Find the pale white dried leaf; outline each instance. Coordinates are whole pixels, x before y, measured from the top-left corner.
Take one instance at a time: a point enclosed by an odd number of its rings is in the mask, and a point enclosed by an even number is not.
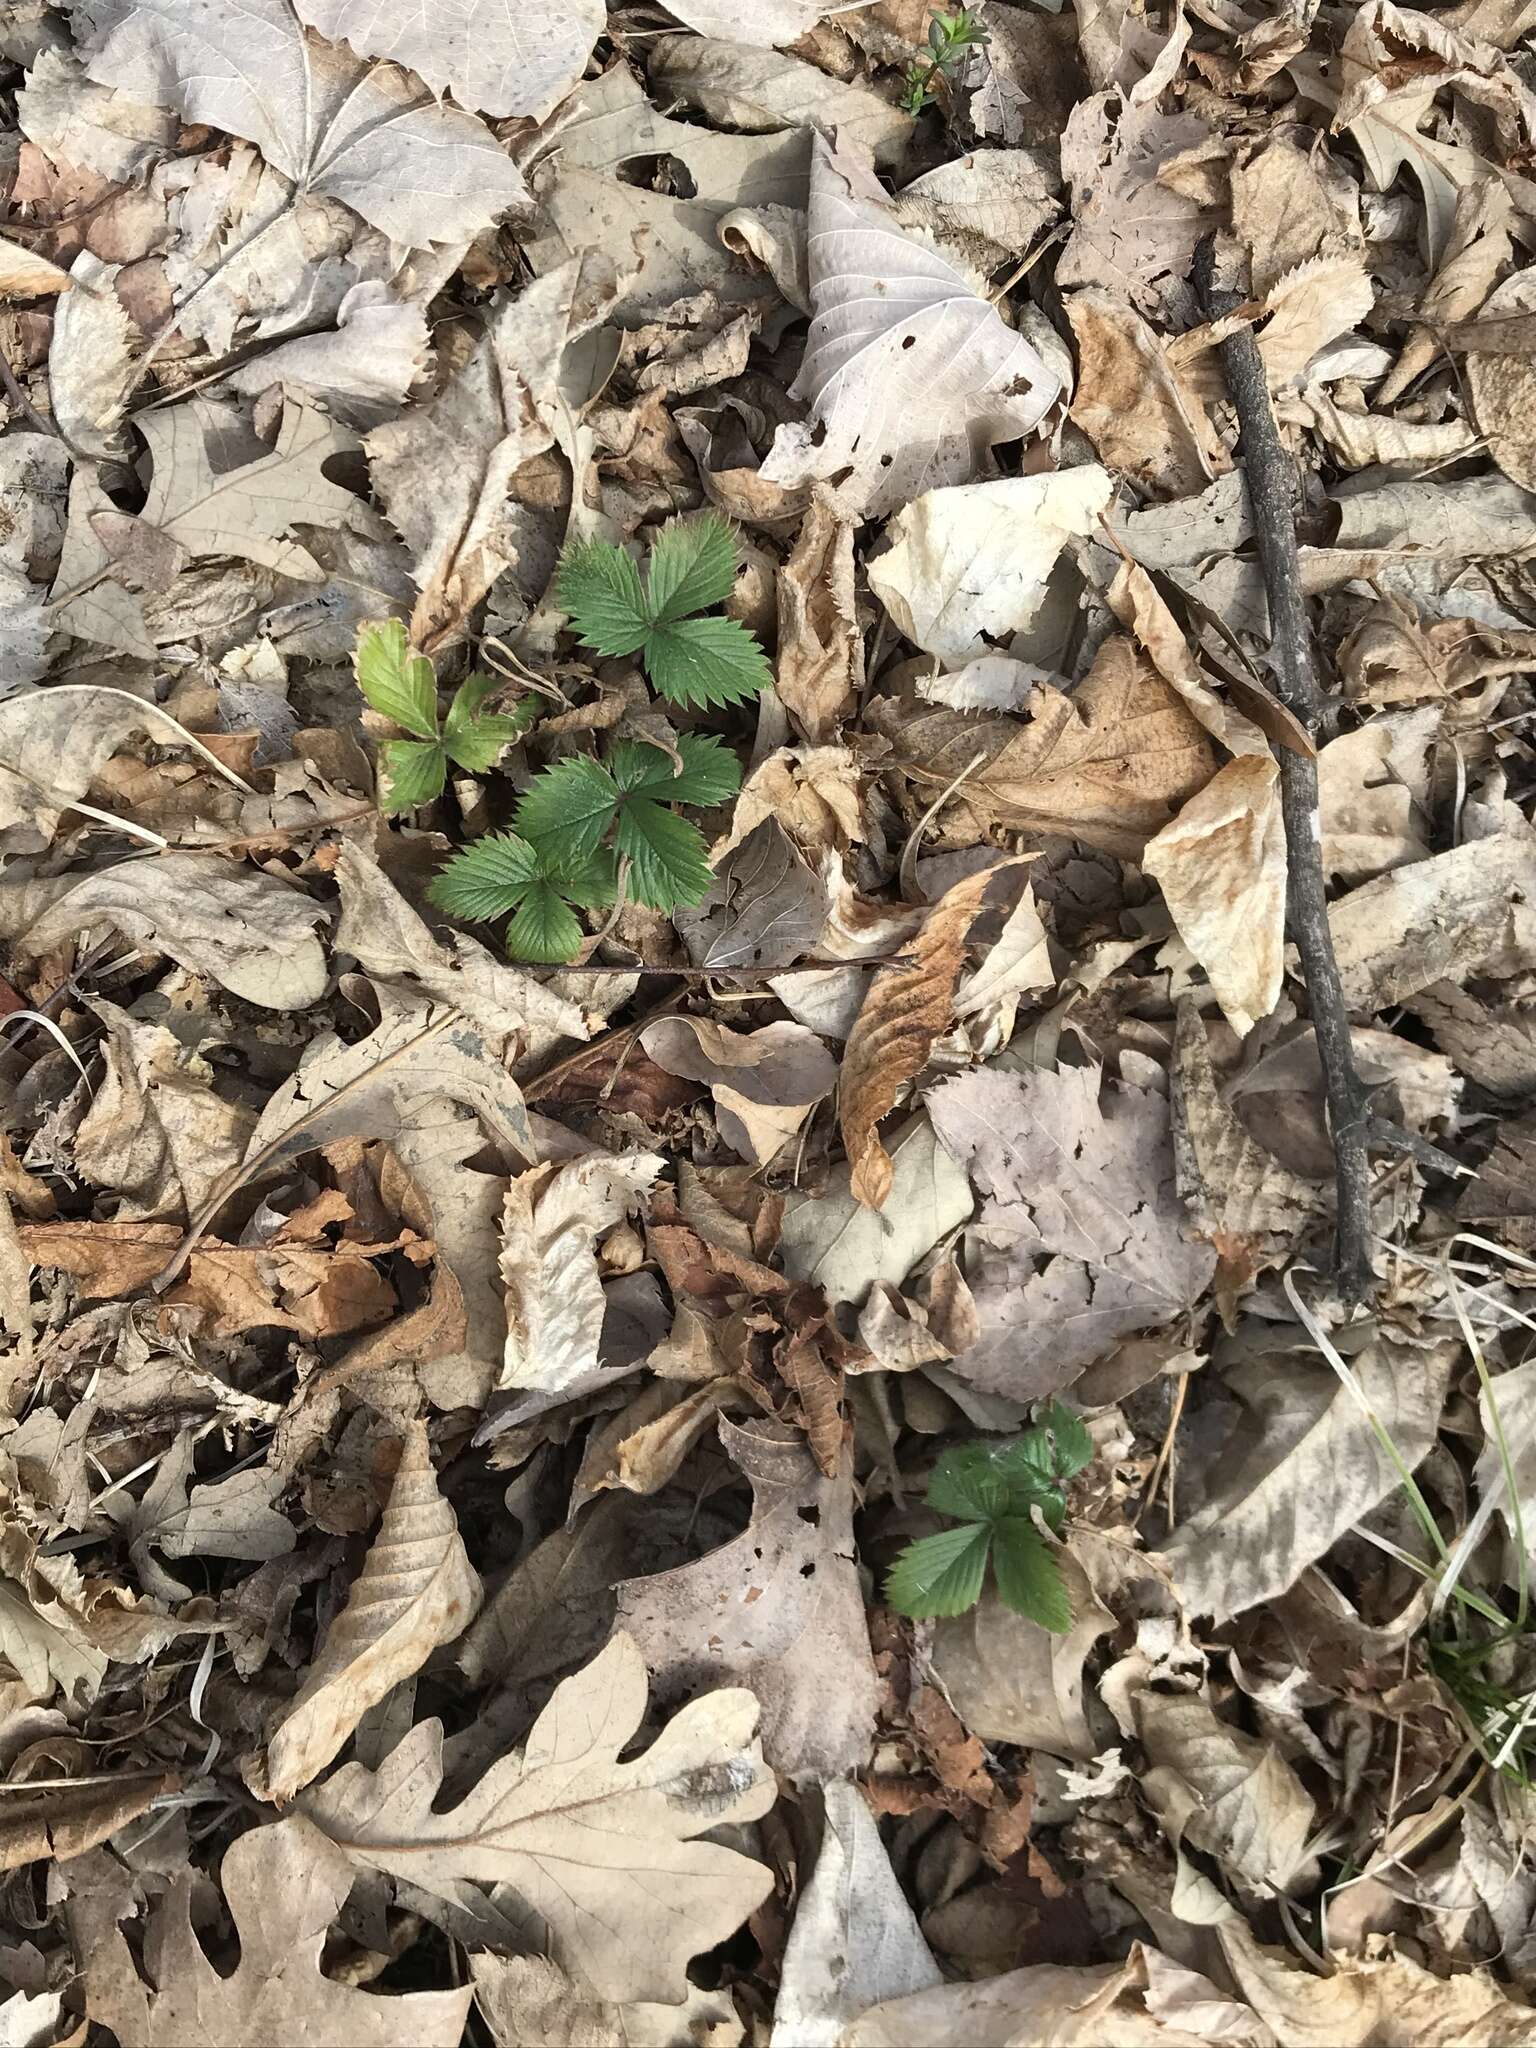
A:
[[[1193,1244],[1176,1190],[1167,1101],[1155,1091],[1102,1082],[1099,1070],[1087,1067],[1017,1074],[984,1069],[943,1082],[929,1097],[929,1111],[942,1142],[987,1197],[970,1234],[969,1280],[981,1319],[980,1342],[957,1359],[952,1371],[985,1390],[1023,1400],[1066,1384],[1126,1334],[1170,1322],[1197,1301],[1215,1266],[1210,1248]]]
[[[798,1897],[781,1968],[769,2048],[834,2048],[846,2024],[880,2001],[907,1996],[940,1984],[942,1977],[896,1876],[872,1814],[857,1784],[836,1780],[825,1787],[823,1834],[813,1873]]]
[[[115,183],[125,183],[145,175],[175,144],[179,123],[171,112],[134,101],[130,96],[86,78],[71,52],[47,47],[39,52],[16,95],[17,124],[23,134],[55,162],[83,167]]]
[[[853,1541],[851,1464],[845,1452],[835,1478],[819,1470],[799,1431],[779,1422],[739,1425],[722,1418],[720,1440],[753,1486],[753,1515],[743,1535],[694,1562],[648,1578],[624,1580],[619,1589],[620,1623],[636,1641],[663,1696],[679,1696],[728,1681],[747,1686],[762,1705],[762,1742],[769,1765],[799,1783],[818,1783],[864,1769],[874,1740],[878,1685],[870,1649]]]
[[[72,280],[69,272],[24,245],[0,237],[0,298],[16,300],[56,296],[70,292]]]
[[[525,1955],[506,1957],[483,1951],[469,1958],[477,2006],[498,2048],[525,2048],[534,2041],[542,2048],[713,2048],[739,2048],[745,2031],[727,1990],[708,1991],[690,1982],[682,2004],[612,2003],[587,1993],[546,1957]]]
[[[809,407],[806,423],[781,427],[761,473],[767,481],[790,484],[852,471],[844,489],[866,516],[880,516],[933,487],[970,481],[982,469],[991,445],[1023,437],[1038,423],[1058,395],[1059,382],[1030,344],[1003,322],[996,309],[953,265],[896,224],[883,190],[862,162],[837,150],[818,134],[813,146],[808,234],[812,328],[793,394]]]
[[[232,371],[221,381],[228,388],[254,398],[279,386],[300,387],[326,402],[330,410],[350,425],[372,425],[400,408],[430,357],[430,335],[421,304],[405,301],[381,281],[369,280],[353,286],[338,305],[334,330],[285,341]]]
[[[88,250],[82,250],[71,267],[70,278],[74,288],[61,300],[55,316],[48,358],[49,389],[54,415],[67,441],[88,457],[101,458],[122,453],[118,430],[135,376],[139,337],[114,288],[121,265],[102,263]]]
[[[154,106],[171,106],[189,122],[205,123],[255,144],[269,164],[302,191],[340,200],[398,242],[410,247],[467,241],[528,195],[521,175],[489,130],[472,115],[441,104],[407,72],[375,66],[307,36],[288,0],[208,0],[190,16],[180,0],[85,0],[74,9],[81,55],[90,77]]]
[[[734,0],[683,0],[668,10],[698,34],[765,48],[796,42],[824,17],[839,12],[847,0],[765,0],[747,10]]]
[[[818,1037],[803,1025],[776,1021],[753,1032],[736,1032],[704,1018],[672,1017],[655,1020],[642,1032],[640,1041],[648,1057],[669,1073],[704,1082],[712,1091],[721,1136],[745,1159],[764,1167],[799,1130],[813,1107],[837,1086],[838,1067]]]
[[[1084,1664],[1095,1643],[1115,1627],[1114,1617],[1100,1602],[1068,1543],[1056,1552],[1072,1604],[1072,1626],[1065,1635],[1053,1634],[1035,1621],[1006,1607],[990,1585],[978,1605],[967,1614],[936,1622],[932,1659],[946,1696],[970,1732],[983,1741],[1008,1742],[1087,1762],[1099,1747],[1087,1717]]]
[[[903,508],[884,529],[890,547],[868,564],[869,582],[902,633],[924,650],[956,665],[987,654],[991,642],[1028,629],[1043,603],[1050,574],[1068,539],[1095,531],[1114,494],[1114,482],[1100,465],[1089,463],[1068,470],[928,491]]]
[[[1187,1612],[1221,1621],[1280,1596],[1337,1541],[1395,1492],[1402,1479],[1357,1398],[1328,1367],[1285,1350],[1265,1355],[1227,1369],[1223,1382],[1244,1405],[1239,1458],[1216,1467],[1216,1482],[1199,1511],[1176,1529],[1162,1551]],[[1348,1361],[1363,1401],[1374,1411],[1409,1471],[1433,1448],[1454,1353],[1453,1345],[1401,1346],[1379,1333]]]
[[[346,42],[361,56],[387,60],[416,72],[439,94],[451,92],[458,104],[494,117],[545,118],[580,79],[606,19],[603,0],[546,0],[535,12],[497,0],[385,0],[295,0],[301,19],[333,42]]]
[[[1265,297],[1265,316],[1257,329],[1257,340],[1272,390],[1279,390],[1299,378],[1312,358],[1331,342],[1351,332],[1369,316],[1375,298],[1362,256],[1354,251],[1314,257],[1276,280]]]
[[[838,135],[839,145],[869,156],[878,164],[890,164],[900,159],[913,132],[913,118],[866,85],[831,76],[813,65],[770,48],[770,44],[798,39],[761,34],[776,8],[805,7],[805,0],[769,0],[761,15],[734,6],[731,0],[690,0],[697,12],[733,16],[736,29],[705,28],[701,21],[688,21],[700,35],[658,38],[646,65],[654,87],[688,101],[713,124],[746,133],[769,133],[793,127],[816,128]]]
[[[511,478],[523,463],[553,445],[560,410],[559,373],[564,350],[607,317],[614,303],[618,283],[611,260],[594,250],[556,268],[498,304],[474,353],[437,397],[366,436],[374,486],[392,523],[411,547],[420,595],[412,617],[412,641],[427,650],[459,633],[466,615],[485,595],[498,573],[517,558],[517,539],[506,509]]]
[[[644,1716],[647,1690],[644,1662],[631,1638],[618,1633],[595,1660],[559,1686],[536,1722],[523,1751],[501,1758],[455,1808],[433,1811],[442,1780],[442,1724],[420,1722],[376,1771],[350,1764],[305,1798],[304,1810],[357,1865],[407,1881],[426,1900],[475,1906],[480,1885],[501,1885],[543,1932],[542,1948],[573,1981],[604,2001],[678,2003],[687,1995],[686,1966],[693,1955],[729,1937],[773,1889],[769,1870],[735,1851],[693,1838],[709,1830],[763,1817],[778,1790],[753,1736],[759,1709],[750,1692],[719,1690],[682,1708],[643,1753],[620,1763]]]
[[[1490,452],[1507,477],[1527,491],[1536,491],[1536,371],[1526,356],[1469,352],[1466,372],[1478,429],[1487,437]],[[1536,294],[1529,271],[1521,271],[1498,287],[1482,305],[1479,318],[1503,319],[1536,313]]]
[[[1536,846],[1526,835],[1504,834],[1472,841],[1372,879],[1330,905],[1330,922],[1347,1002],[1352,1010],[1380,1010],[1402,1002],[1435,983],[1528,972],[1536,963]]]
[[[325,1974],[320,1964],[328,1932],[345,1903],[355,1874],[345,1858],[309,1822],[297,1815],[241,1834],[225,1851],[218,1874],[241,1947],[235,1970],[217,1968],[201,1944],[193,1914],[205,1881],[188,1866],[173,1877],[151,1914],[149,1983],[141,1974],[116,1916],[77,1894],[71,1920],[84,1959],[85,2012],[126,2048],[184,2048],[188,2042],[218,2043],[220,2048],[269,2048],[276,2042],[313,2044],[313,2048],[458,2048],[472,1996],[470,1989],[390,1995],[365,1992]]]
[[[1194,248],[1211,219],[1198,202],[1160,181],[1159,172],[1174,158],[1205,141],[1211,130],[1194,114],[1161,112],[1155,100],[1123,101],[1119,92],[1101,91],[1076,104],[1061,137],[1061,169],[1072,190],[1073,230],[1056,270],[1061,286],[1101,286],[1153,316],[1166,311],[1164,296],[1174,282],[1188,279]]]
[[[268,1743],[262,1782],[263,1797],[284,1802],[312,1780],[341,1749],[365,1713],[421,1667],[434,1650],[455,1640],[473,1620],[482,1599],[481,1583],[468,1558],[452,1509],[440,1492],[423,1422],[411,1423],[383,1515],[360,1574],[348,1592],[347,1603],[326,1632],[299,1692],[282,1708]]]
[[[786,1203],[780,1249],[786,1272],[793,1278],[821,1286],[830,1301],[860,1304],[876,1281],[898,1286],[922,1256],[972,1215],[974,1202],[968,1177],[943,1146],[925,1115],[912,1118],[887,1145],[893,1176],[881,1210],[875,1211],[858,1202],[850,1190],[851,1168],[840,1166],[819,1195],[793,1194]]]
[[[1174,820],[1148,842],[1142,857],[1143,870],[1159,884],[1178,933],[1205,971],[1226,1017],[1240,1037],[1273,1011],[1282,987],[1287,876],[1285,832],[1280,803],[1278,763],[1267,753],[1242,755],[1224,764],[1202,791],[1188,800]]]
[[[59,2024],[62,2013],[62,1992],[48,1992],[33,1994],[18,1990],[0,2004],[0,2048],[48,2048],[59,2039]]]
[[[150,953],[160,953],[262,1008],[280,1011],[302,1009],[317,1001],[326,988],[326,954],[314,930],[327,913],[297,889],[262,871],[239,867],[217,854],[172,850],[146,862],[123,863],[80,879],[70,878],[39,916],[27,916],[25,894],[14,901],[23,919],[20,930],[11,925],[5,885],[0,884],[0,929],[7,929],[23,957],[35,958],[89,930],[110,927]]]
[[[597,1368],[605,1301],[596,1252],[597,1239],[639,1205],[665,1163],[658,1153],[634,1153],[618,1157],[598,1153],[514,1176],[508,1186],[503,1215],[500,1269],[506,1293],[507,1342],[499,1386],[551,1393],[573,1384]]]

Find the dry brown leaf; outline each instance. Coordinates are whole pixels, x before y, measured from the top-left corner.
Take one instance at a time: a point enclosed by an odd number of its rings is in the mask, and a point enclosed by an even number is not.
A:
[[[121,420],[135,377],[140,338],[117,295],[115,285],[120,266],[102,263],[88,251],[82,251],[70,269],[75,289],[59,303],[48,358],[49,390],[53,413],[68,444],[88,458],[122,456]]]
[[[1255,332],[1272,391],[1281,389],[1300,378],[1307,364],[1330,342],[1352,331],[1369,317],[1375,299],[1362,257],[1354,252],[1313,257],[1276,279],[1265,297],[1265,313]]]
[[[1434,705],[1377,718],[1354,733],[1341,735],[1322,748],[1317,759],[1324,872],[1352,885],[1428,857],[1430,850],[1419,829],[1431,811],[1429,754],[1443,724],[1440,708]]]
[[[1073,1621],[1069,1632],[1058,1636],[1004,1605],[991,1586],[971,1613],[937,1622],[932,1661],[946,1695],[970,1731],[984,1741],[1009,1742],[1087,1763],[1100,1747],[1087,1717],[1084,1664],[1095,1643],[1115,1626],[1114,1618],[1096,1597],[1068,1542],[1056,1552],[1072,1603]]]
[[[69,273],[45,257],[22,245],[0,237],[0,297],[9,300],[56,296],[70,291],[72,283]]]
[[[525,2048],[536,2041],[540,2048],[634,2048],[739,2048],[744,2029],[726,1990],[706,1991],[691,1983],[681,2005],[620,2004],[599,2000],[575,1985],[555,1964],[540,1956],[502,1957],[485,1951],[469,1958],[477,2008],[498,2048]]]
[[[912,964],[880,970],[872,979],[849,1040],[838,1080],[838,1114],[843,1143],[850,1164],[852,1193],[866,1208],[881,1209],[891,1191],[894,1168],[877,1135],[879,1124],[926,1064],[934,1043],[952,1022],[954,993],[963,961],[966,936],[997,870],[988,868],[957,883],[932,908],[908,950]]]
[[[472,1995],[469,1988],[391,1996],[364,1992],[323,1973],[320,1962],[328,1931],[345,1903],[354,1874],[346,1860],[309,1822],[297,1816],[243,1834],[225,1850],[219,1877],[240,1942],[240,1962],[231,1974],[214,1966],[194,1925],[194,1896],[201,1880],[189,1867],[176,1874],[151,1915],[149,1983],[141,1975],[115,1914],[77,1896],[70,1917],[84,1959],[85,2011],[127,2048],[185,2048],[188,2042],[218,2043],[220,2048],[272,2048],[273,2043],[302,2041],[316,2048],[458,2048]]]
[[[1280,804],[1278,763],[1266,752],[1229,760],[1144,849],[1141,866],[1162,890],[1178,932],[1205,970],[1226,1017],[1240,1037],[1274,1009],[1282,986],[1284,918],[1287,882],[1285,833]]]
[[[480,1886],[507,1886],[524,1920],[536,1915],[550,1959],[588,1994],[606,2002],[681,2003],[689,1958],[729,1937],[773,1889],[770,1871],[734,1850],[692,1839],[708,1830],[758,1819],[773,1805],[777,1790],[754,1737],[758,1703],[743,1689],[719,1690],[682,1708],[644,1753],[619,1762],[643,1721],[647,1690],[644,1662],[632,1639],[619,1633],[593,1662],[557,1687],[520,1752],[500,1758],[461,1802],[446,1812],[433,1811],[442,1781],[442,1724],[419,1723],[376,1771],[350,1764],[305,1798],[304,1809],[359,1868],[379,1870],[409,1883],[419,1898],[474,1914]]]
[[[1210,222],[1200,203],[1159,180],[1159,174],[1174,158],[1204,143],[1210,132],[1204,121],[1190,114],[1164,114],[1153,100],[1101,91],[1075,105],[1061,136],[1061,172],[1072,188],[1073,231],[1056,270],[1060,286],[1100,286],[1149,314],[1160,312],[1171,281],[1188,279],[1195,246]]]
[[[1210,421],[1200,394],[1184,380],[1157,333],[1123,298],[1104,290],[1075,292],[1066,302],[1078,352],[1078,379],[1070,415],[1110,471],[1134,476],[1164,498],[1199,493],[1209,481],[1231,469],[1231,459]]]
[[[1088,675],[1070,697],[1044,685],[1034,691],[1029,722],[978,718],[946,710],[915,709],[910,701],[880,700],[870,705],[869,719],[893,744],[895,765],[921,787],[936,793],[963,777],[955,800],[974,809],[985,823],[1036,834],[1066,833],[1106,852],[1134,858],[1184,801],[1208,782],[1216,761],[1205,732],[1178,695],[1123,635],[1107,640]]]
[[[873,1740],[878,1687],[868,1640],[853,1541],[851,1465],[847,1451],[835,1479],[820,1473],[797,1432],[775,1423],[736,1424],[722,1418],[720,1438],[753,1487],[753,1516],[744,1534],[693,1563],[649,1578],[624,1580],[620,1588],[620,1623],[636,1640],[664,1696],[675,1696],[727,1681],[747,1686],[761,1703],[763,1752],[773,1767],[798,1782],[819,1782],[857,1772],[867,1764]]]
[[[1526,972],[1536,963],[1536,844],[1526,837],[1507,834],[1462,845],[1380,876],[1338,900],[1330,907],[1330,922],[1347,1000],[1352,1010],[1389,1009],[1435,983]]]
[[[1358,186],[1320,146],[1307,147],[1300,132],[1284,128],[1268,135],[1232,163],[1230,176],[1232,218],[1235,237],[1251,254],[1251,279],[1254,295],[1263,297],[1285,276],[1318,256],[1339,253],[1363,245]]]
[[[778,641],[774,686],[797,731],[816,745],[833,738],[864,683],[863,635],[857,616],[854,588],[854,530],[824,486],[816,485],[792,552],[777,577]]]
[[[132,1772],[115,1775],[108,1783],[83,1783],[74,1788],[66,1784],[31,1792],[23,1780],[9,1782],[0,1805],[0,1869],[10,1871],[36,1861],[63,1860],[83,1854],[149,1810],[157,1799],[174,1795],[181,1789],[181,1779],[172,1773]]]
[[[751,1032],[735,1032],[706,1018],[670,1017],[651,1022],[639,1036],[647,1055],[667,1072],[706,1083],[713,1096],[721,1136],[744,1158],[764,1167],[800,1129],[813,1107],[838,1085],[838,1067],[815,1034],[799,1023],[777,1022]]]
[[[1532,424],[1536,411],[1536,373],[1527,357],[1471,352],[1468,356],[1466,370],[1477,426],[1487,438],[1490,451],[1504,473],[1525,490],[1536,490],[1536,431]],[[1497,288],[1481,307],[1481,317],[1498,319],[1536,312],[1536,299],[1529,274],[1522,271]]]
[[[365,1713],[420,1668],[432,1651],[458,1638],[474,1618],[481,1601],[480,1578],[470,1565],[452,1510],[439,1491],[424,1423],[411,1424],[376,1536],[344,1608],[331,1625],[298,1694],[280,1711],[261,1774],[261,1796],[275,1802],[289,1800],[336,1756]]]
[[[640,1205],[665,1162],[658,1154],[641,1152],[615,1157],[602,1154],[535,1169],[511,1178],[503,1209],[500,1271],[506,1294],[507,1342],[498,1386],[552,1393],[577,1384],[598,1367],[605,1301],[596,1251],[597,1239]]]

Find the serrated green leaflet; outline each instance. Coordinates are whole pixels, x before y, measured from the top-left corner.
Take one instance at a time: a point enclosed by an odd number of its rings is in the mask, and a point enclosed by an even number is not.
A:
[[[514,818],[519,834],[538,845],[551,865],[573,866],[596,851],[612,819],[620,797],[618,786],[605,768],[591,757],[581,756],[558,763],[538,776],[519,804]]]
[[[658,691],[672,703],[695,709],[732,704],[757,695],[772,673],[767,657],[753,635],[737,620],[714,615],[680,620],[655,626],[644,644],[645,670]]]
[[[442,745],[435,738],[430,740],[389,741],[381,749],[383,780],[382,802],[386,810],[397,811],[413,808],[441,795],[446,779],[446,762]]]
[[[885,1591],[888,1604],[915,1618],[955,1616],[974,1606],[981,1596],[990,1541],[987,1526],[971,1523],[923,1538],[907,1546],[887,1575]]]
[[[574,913],[552,884],[542,880],[530,884],[507,929],[506,942],[509,953],[519,959],[551,965],[569,961],[578,950],[582,940],[582,930]]]
[[[500,685],[493,676],[471,675],[457,690],[443,725],[443,745],[450,758],[469,773],[487,773],[504,749],[520,738],[537,715],[538,699],[530,695],[510,713],[481,713],[480,707]]]
[[[1002,1518],[991,1525],[993,1544],[992,1558],[998,1593],[1006,1605],[1055,1633],[1068,1633],[1072,1620],[1071,1602],[1058,1561],[1033,1523],[1020,1515]]]
[[[469,921],[490,921],[508,912],[541,871],[532,845],[512,833],[486,836],[454,856],[434,879],[428,892],[431,900],[450,915]]]
[[[679,773],[668,756],[658,748],[635,742],[622,742],[613,748],[608,764],[617,786],[627,795],[645,795],[660,801],[710,806],[720,803],[739,791],[741,779],[739,762],[716,738],[684,734],[677,743],[683,766]]]
[[[397,619],[367,623],[360,628],[354,658],[356,682],[369,705],[405,730],[422,738],[435,738],[438,730],[436,681],[430,661],[409,651],[404,623]]]
[[[708,511],[668,523],[656,540],[649,557],[647,583],[650,619],[653,625],[676,620],[723,603],[734,586],[738,557],[736,539],[727,521],[718,512]]]
[[[563,553],[555,584],[556,600],[569,615],[582,645],[612,657],[637,652],[645,641],[651,622],[638,568],[625,551],[601,540],[572,543]]]
[[[937,1462],[927,1490],[928,1504],[940,1513],[963,1519],[984,1521],[1006,1512],[1010,1499],[1009,1484],[990,1447],[981,1443],[958,1446],[943,1453]]]
[[[647,797],[628,800],[620,813],[616,840],[617,850],[631,861],[629,889],[636,901],[662,911],[698,901],[707,891],[713,878],[704,837],[695,825]]]

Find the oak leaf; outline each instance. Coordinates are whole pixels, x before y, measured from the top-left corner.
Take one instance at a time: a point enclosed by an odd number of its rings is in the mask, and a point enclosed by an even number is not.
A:
[[[734,1850],[692,1839],[707,1830],[762,1817],[774,1803],[777,1787],[752,1736],[759,1710],[750,1692],[716,1691],[683,1707],[644,1753],[619,1762],[644,1718],[647,1689],[644,1662],[632,1639],[621,1633],[584,1669],[558,1686],[521,1752],[502,1757],[456,1807],[434,1811],[443,1773],[441,1723],[423,1721],[375,1771],[350,1764],[305,1798],[304,1810],[356,1864],[409,1882],[419,1899],[476,1910],[481,1885],[503,1887],[521,1918],[542,1929],[539,1944],[570,1978],[604,2000],[677,2003],[686,1996],[688,1959],[730,1936],[773,1889],[770,1871]]]

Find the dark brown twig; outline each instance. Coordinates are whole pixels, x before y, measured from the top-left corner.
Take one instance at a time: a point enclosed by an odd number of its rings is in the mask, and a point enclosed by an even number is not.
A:
[[[1334,1274],[1345,1299],[1359,1302],[1371,1291],[1368,1131],[1368,1093],[1356,1070],[1346,998],[1333,947],[1321,853],[1318,773],[1315,758],[1279,749],[1281,800],[1287,842],[1288,928],[1300,955],[1324,1081],[1335,1160],[1337,1203]],[[1300,575],[1295,520],[1297,473],[1280,439],[1269,396],[1265,367],[1252,331],[1245,326],[1218,344],[1236,416],[1268,608],[1275,692],[1321,745],[1333,732],[1334,708],[1317,681]],[[1231,313],[1242,300],[1215,287],[1213,240],[1207,237],[1196,252],[1193,279],[1203,316],[1212,321]]]

